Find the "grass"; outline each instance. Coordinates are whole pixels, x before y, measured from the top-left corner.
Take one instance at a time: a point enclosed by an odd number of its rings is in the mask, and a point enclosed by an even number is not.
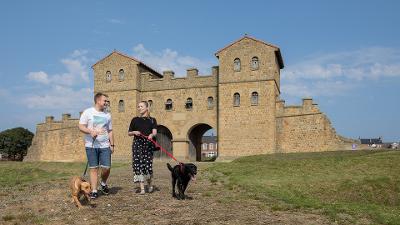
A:
[[[0,162],[0,187],[12,187],[16,186],[21,187],[34,183],[43,182],[47,182],[57,180],[62,180],[69,179],[73,175],[80,175],[83,173],[86,163],[74,163],[40,162],[16,162],[6,161],[4,162]],[[112,168],[116,168],[126,165],[121,163],[114,163]]]
[[[221,182],[229,191],[237,187],[244,191],[240,192],[246,197],[258,200],[270,206],[271,210],[309,210],[316,211],[329,216],[332,220],[341,223],[355,223],[361,220],[368,220],[374,223],[387,224],[400,224],[400,152],[392,151],[341,151],[337,152],[309,153],[278,154],[253,156],[240,158],[230,163],[215,163],[209,168],[211,183]]]

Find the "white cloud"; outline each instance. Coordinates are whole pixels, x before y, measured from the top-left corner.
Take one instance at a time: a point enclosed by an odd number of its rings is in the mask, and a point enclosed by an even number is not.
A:
[[[364,83],[390,77],[400,77],[400,50],[380,47],[372,47],[351,51],[339,52],[335,53],[314,55],[292,65],[288,65],[286,69],[282,72],[282,93],[288,96],[304,97],[307,96],[329,96],[345,94],[349,91]]]
[[[109,23],[118,24],[124,24],[124,21],[120,20],[121,19],[112,18],[107,20]]]
[[[145,48],[143,44],[137,44],[133,49],[135,58],[136,57],[145,63],[161,72],[167,70],[174,70],[176,77],[186,76],[186,69],[195,67],[200,70],[199,74],[204,75],[209,75],[211,70],[212,62],[210,61],[201,60],[197,58],[189,56],[182,56],[176,51],[172,50],[168,48],[163,50],[160,52],[152,52]]]
[[[92,101],[93,90],[90,88],[84,88],[76,89],[59,85],[55,85],[50,89],[41,94],[32,94],[24,98],[22,102],[24,104],[29,108],[34,109],[58,109],[63,112],[70,110],[74,110],[78,111],[90,106]]]
[[[44,71],[40,71],[38,72],[29,72],[27,76],[29,80],[30,80],[45,84],[49,84],[50,82],[49,78],[47,74],[48,73],[42,72]]]
[[[93,85],[89,83],[89,63],[92,61],[87,58],[88,52],[87,50],[75,50],[68,56],[60,60],[61,65],[65,68],[65,72],[53,74],[51,75],[43,71],[35,72],[30,72],[27,76],[30,82],[35,82],[39,84],[39,87],[30,91],[23,96],[21,96],[18,102],[26,106],[31,109],[56,110],[60,110],[60,112],[65,112],[66,110],[75,111],[83,110],[81,108],[90,106],[93,93],[93,90],[89,87]]]
[[[48,75],[45,71],[33,72],[29,72],[27,76],[28,79],[42,84],[57,84],[68,85],[72,86],[81,83],[89,83],[89,68],[88,64],[90,60],[86,56],[88,52],[87,50],[74,50],[69,57],[60,60],[66,70],[66,72],[60,74]]]

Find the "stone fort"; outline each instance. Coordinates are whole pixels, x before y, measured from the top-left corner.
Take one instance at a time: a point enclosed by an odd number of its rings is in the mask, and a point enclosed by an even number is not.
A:
[[[310,98],[304,98],[302,104],[297,106],[287,106],[281,98],[280,77],[284,64],[279,47],[246,35],[216,52],[219,64],[213,67],[210,75],[199,75],[197,68],[188,68],[186,77],[176,76],[173,71],[163,71],[162,74],[139,60],[119,52],[114,51],[93,65],[94,75],[94,92],[103,92],[109,96],[115,142],[114,159],[130,159],[132,139],[126,134],[132,117],[138,115],[136,107],[138,102],[144,100],[149,102],[151,115],[158,120],[158,142],[180,160],[201,160],[201,138],[206,131],[213,128],[217,134],[218,152],[218,159],[231,159],[241,156],[261,154],[341,150],[350,148],[354,141],[338,135],[325,114],[319,110],[318,105]],[[71,118],[70,114],[62,114],[62,121],[55,121],[53,116],[47,116],[44,123],[37,124],[35,136],[25,161],[81,161],[86,160],[83,141],[83,135],[78,129],[78,119]]]

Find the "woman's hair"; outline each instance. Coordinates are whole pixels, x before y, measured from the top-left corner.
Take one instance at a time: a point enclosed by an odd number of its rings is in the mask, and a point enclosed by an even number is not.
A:
[[[149,103],[148,102],[143,100],[144,101],[140,101],[139,104],[142,103],[145,105],[148,110],[148,117],[150,117],[150,112],[148,108],[149,107]]]

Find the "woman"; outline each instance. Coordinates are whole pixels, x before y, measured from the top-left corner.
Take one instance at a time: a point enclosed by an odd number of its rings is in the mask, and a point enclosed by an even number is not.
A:
[[[153,190],[152,181],[152,176],[153,172],[152,168],[153,158],[153,151],[155,147],[153,143],[149,140],[156,136],[157,132],[156,128],[157,126],[157,122],[155,118],[150,117],[150,115],[147,101],[141,101],[138,105],[139,117],[134,117],[131,121],[129,128],[128,135],[130,136],[134,136],[132,147],[132,158],[133,156],[132,164],[134,176],[134,183],[139,182],[141,191],[140,190],[140,194],[145,194],[144,182],[147,181],[148,185],[148,191],[150,194]],[[143,135],[147,136],[147,139],[141,136],[139,135]]]

